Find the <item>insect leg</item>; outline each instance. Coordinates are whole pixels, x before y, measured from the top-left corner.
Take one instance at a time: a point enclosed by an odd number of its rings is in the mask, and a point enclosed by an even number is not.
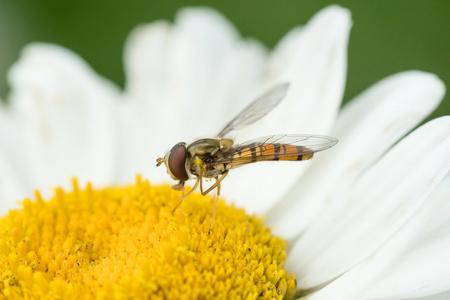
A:
[[[199,177],[198,176],[197,180],[194,185],[189,191],[188,193],[184,194],[184,190],[183,188],[182,194],[180,198],[180,200],[178,204],[173,208],[172,213],[173,213],[182,202],[184,199],[186,197],[196,189],[199,183],[199,181],[202,179]]]
[[[210,192],[219,185],[220,185],[220,182],[225,178],[228,173],[228,171],[227,171],[220,176],[222,177],[216,178],[216,182],[210,187],[205,191],[203,193],[203,191],[201,192],[203,196],[207,195]]]
[[[203,196],[205,195],[203,191],[203,187],[202,185],[203,179],[202,181],[203,175],[202,177],[203,173],[203,170],[200,170],[199,178],[200,180],[200,191]]]
[[[200,180],[200,191],[203,196],[205,195],[203,191],[203,189],[202,184],[203,180]]]
[[[216,181],[213,186],[212,186],[206,191],[204,195],[205,195],[210,192],[210,191],[216,187],[217,187],[216,201],[215,204],[211,217],[208,233],[208,235],[210,235],[212,224],[213,218],[217,207],[218,201],[220,194],[220,182],[225,178],[228,173],[229,172],[226,172],[222,174],[220,178],[216,178]]]

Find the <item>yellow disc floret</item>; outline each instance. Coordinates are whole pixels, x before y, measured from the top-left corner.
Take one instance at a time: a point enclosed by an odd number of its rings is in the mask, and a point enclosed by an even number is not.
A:
[[[260,219],[246,215],[243,210],[227,205],[220,201],[214,219],[211,235],[208,235],[209,219],[214,204],[211,198],[194,194],[185,199],[182,205],[172,214],[172,209],[179,200],[179,193],[172,191],[169,186],[154,186],[138,178],[136,184],[128,187],[93,190],[89,183],[85,190],[80,190],[74,180],[74,191],[69,193],[57,188],[54,198],[44,201],[37,192],[36,201],[24,200],[22,210],[12,210],[0,220],[0,298],[16,299],[210,299],[289,299],[293,297],[296,286],[294,276],[289,276],[282,268],[285,258],[285,242],[271,235]]]

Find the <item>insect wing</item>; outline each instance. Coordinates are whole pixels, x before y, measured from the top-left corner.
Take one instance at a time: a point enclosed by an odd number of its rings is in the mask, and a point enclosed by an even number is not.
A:
[[[218,137],[222,137],[234,130],[237,130],[255,122],[269,113],[272,109],[276,107],[286,95],[289,87],[289,83],[284,83],[276,86],[261,96],[256,99],[251,103],[232,120],[228,123],[218,135]]]
[[[231,164],[235,167],[259,161],[277,161],[281,160],[292,161],[306,160],[312,158],[314,153],[325,150],[335,145],[339,141],[332,137],[317,135],[274,135],[256,139],[240,144],[224,154],[222,157],[217,157],[214,163],[221,164]]]

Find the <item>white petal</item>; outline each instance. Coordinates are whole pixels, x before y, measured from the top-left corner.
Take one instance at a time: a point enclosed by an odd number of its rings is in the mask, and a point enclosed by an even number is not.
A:
[[[299,234],[325,210],[327,209],[332,201],[339,201],[340,195],[353,187],[354,181],[361,173],[378,160],[381,155],[399,139],[417,125],[437,107],[445,92],[445,86],[435,75],[416,71],[410,71],[397,74],[384,79],[367,90],[344,107],[331,134],[340,140],[334,148],[318,155],[312,166],[305,175],[289,192],[283,200],[267,216],[268,223],[273,226],[275,234],[291,239]]]
[[[347,47],[351,24],[350,12],[346,9],[336,6],[330,6],[320,11],[301,29],[295,28],[282,40],[272,55],[266,73],[264,85],[271,86],[275,82],[286,81],[292,84],[285,100],[281,103],[279,108],[262,121],[260,126],[254,130],[263,130],[269,134],[277,134],[285,132],[292,133],[303,133],[324,134],[329,132],[334,123],[340,107],[345,86],[347,63]]]
[[[125,45],[124,56],[124,64],[126,75],[126,85],[125,89],[130,99],[129,101],[144,102],[143,105],[147,99],[158,99],[161,95],[162,91],[165,87],[167,78],[168,50],[172,34],[172,29],[169,23],[165,21],[159,21],[148,25],[141,25],[134,29],[129,36]],[[155,108],[157,103],[154,103]]]
[[[213,136],[222,128],[210,128],[210,124],[221,124],[217,117],[223,114],[215,110],[217,103],[213,97],[217,84],[217,78],[227,61],[225,58],[233,55],[238,39],[237,31],[230,23],[215,11],[208,9],[184,9],[177,15],[174,37],[169,50],[170,59],[168,66],[167,97],[172,115],[179,118],[184,117],[184,122],[180,122],[178,127],[174,128],[174,138],[170,146],[184,139],[191,139],[204,136]],[[216,118],[215,122],[210,121]]]
[[[295,29],[282,40],[271,58],[263,84],[266,88],[282,81],[289,81],[291,85],[286,99],[265,118],[239,133],[239,141],[255,138],[272,134],[297,133],[323,134],[328,132],[335,120],[341,101],[345,83],[347,42],[351,23],[349,11],[333,5],[321,11],[302,29]],[[238,204],[245,207],[251,213],[264,213],[283,196],[282,192],[290,188],[309,164],[283,163],[272,164],[268,163],[245,167],[230,174],[222,188],[224,195],[238,197]]]
[[[23,127],[23,146],[26,152],[21,162],[29,168],[30,192],[36,188],[48,191],[49,187],[61,185],[69,188],[71,177],[78,176],[81,182],[89,180],[99,185],[110,183],[115,170],[116,150],[114,127],[114,106],[119,91],[109,82],[97,76],[79,57],[67,50],[56,46],[41,44],[27,46],[19,60],[12,68],[8,76],[12,90],[10,101],[17,114],[17,120]]]
[[[204,136],[215,136],[226,122],[233,117],[232,113],[237,104],[250,99],[262,74],[265,62],[265,48],[253,41],[239,41],[237,32],[224,17],[211,9],[184,9],[179,14],[173,27],[161,21],[135,29],[128,42],[126,50],[126,71],[131,83],[127,85],[127,100],[130,106],[122,121],[124,132],[122,145],[125,164],[120,172],[124,177],[128,178],[139,172],[155,181],[159,178],[169,179],[165,171],[154,167],[156,155],[162,155],[176,143],[182,141],[191,142],[196,138]]]
[[[450,299],[450,291],[446,291],[446,292],[435,295],[428,296],[416,298],[412,298],[412,299],[417,300],[446,300]]]
[[[448,201],[450,193],[450,173],[439,185],[408,223],[383,246],[363,262],[340,277],[313,297],[311,299],[329,299],[333,294],[333,299],[406,299],[427,296],[441,293],[450,290],[450,256],[448,252],[450,245],[450,202]]]
[[[396,232],[407,221],[450,168],[450,117],[442,117],[426,124],[407,136],[355,182],[352,189],[346,193],[342,194],[340,199],[336,199],[332,209],[325,211],[305,232],[294,246],[286,263],[296,275],[300,288],[306,288],[319,285],[336,277],[366,258]]]
[[[10,108],[0,103],[0,200],[0,215],[6,213],[9,209],[14,207],[17,201],[21,200],[27,196],[26,191],[27,181],[26,183],[24,174],[27,170],[22,161],[25,152],[22,146],[22,140],[20,139],[21,133],[20,129],[11,112]]]
[[[19,200],[23,200],[26,196],[25,189],[21,183],[19,178],[10,165],[6,159],[3,153],[0,153],[0,211],[0,216],[1,216],[8,212],[9,209],[14,208]]]
[[[229,117],[219,107],[233,107],[237,100],[248,100],[235,92],[242,92],[242,80],[234,79],[232,86],[239,89],[227,91],[229,83],[225,81],[230,79],[230,72],[242,71],[243,83],[250,83],[250,88],[255,85],[256,80],[261,76],[264,56],[261,54],[262,48],[254,43],[239,43],[236,30],[223,16],[210,9],[184,9],[177,15],[176,22],[170,31],[159,23],[141,29],[131,38],[128,49],[131,57],[126,61],[137,61],[160,60],[159,68],[150,68],[147,73],[151,72],[158,80],[150,85],[144,82],[149,77],[136,75],[132,64],[129,68],[130,78],[142,77],[134,89],[145,90],[138,100],[145,103],[149,108],[151,115],[150,119],[157,128],[163,127],[167,131],[155,133],[160,137],[170,141],[169,147],[183,139],[191,139],[203,136],[213,136],[220,131],[220,127]],[[149,51],[148,47],[138,48],[143,45],[154,45],[146,40],[155,40],[156,44],[159,39],[165,39],[160,51]],[[223,92],[227,92],[228,101],[227,105],[223,105]],[[131,89],[130,95],[137,93]],[[211,129],[211,124],[219,127]]]
[[[23,143],[23,125],[17,118],[17,113],[8,105],[0,104],[0,151],[8,162],[9,166],[14,169],[14,173],[18,176],[18,180],[22,181],[22,186],[30,187],[30,183],[28,180],[28,168],[23,160],[27,153],[26,148]]]
[[[147,171],[154,169],[157,153],[153,152],[152,146],[166,143],[156,133],[166,133],[164,119],[168,118],[167,111],[170,107],[164,97],[164,92],[166,88],[168,56],[168,50],[172,34],[172,28],[167,22],[159,21],[150,25],[141,25],[132,32],[126,43],[124,59],[127,82],[125,94],[126,98],[120,103],[119,116],[120,124],[118,132],[120,139],[119,177],[118,182],[123,183],[131,182],[138,172],[146,177],[150,176]]]

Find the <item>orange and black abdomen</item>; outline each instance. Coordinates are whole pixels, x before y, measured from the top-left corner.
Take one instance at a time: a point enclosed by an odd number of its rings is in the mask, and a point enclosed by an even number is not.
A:
[[[246,160],[249,164],[250,162],[265,161],[297,161],[308,160],[312,158],[314,154],[311,150],[305,147],[301,146],[297,146],[288,144],[274,143],[255,143],[246,145],[238,149],[233,155],[233,159],[240,160]]]

